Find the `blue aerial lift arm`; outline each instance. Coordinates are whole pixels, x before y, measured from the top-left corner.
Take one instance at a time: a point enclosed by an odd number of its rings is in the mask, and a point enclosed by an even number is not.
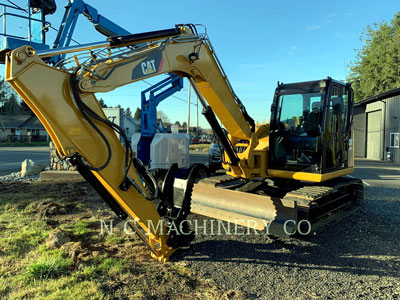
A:
[[[183,79],[175,75],[170,74],[170,76],[163,80],[153,85],[147,89],[141,92],[141,132],[142,136],[153,137],[156,131],[157,121],[157,107],[159,103],[170,96],[179,91],[183,88]],[[171,86],[165,90],[161,90],[168,86],[169,85]],[[146,96],[147,92],[149,95],[148,100]]]
[[[153,85],[141,93],[141,135],[137,150],[138,157],[146,166],[150,160],[150,146],[153,138],[156,133],[156,130],[163,132],[162,128],[157,125],[157,107],[160,102],[179,91],[183,88],[183,79],[171,73],[170,76],[163,80]]]
[[[98,13],[98,11],[93,7],[87,4],[81,0],[69,0],[65,8],[65,12],[56,38],[53,44],[53,48],[58,48],[65,47],[69,46],[72,39],[72,37],[79,15],[82,14],[91,22],[93,23],[96,30],[107,37],[117,35],[127,35],[131,34],[131,33],[108,19]],[[61,55],[52,57],[51,62],[56,63],[61,60],[65,57],[65,55]]]
[[[183,88],[183,79],[171,73],[169,77],[143,91],[141,97],[141,138],[138,147],[138,155],[145,164],[148,164],[150,160],[150,145],[156,131],[163,132],[163,129],[157,125],[157,107],[160,102],[179,91]],[[96,30],[107,37],[119,35],[119,36],[130,35],[131,33],[115,23],[98,13],[97,9],[81,0],[68,0],[65,9],[64,15],[58,30],[58,32],[52,46],[52,49],[68,47],[73,39],[73,34],[80,14],[85,16],[94,26]],[[5,31],[2,35],[15,43],[18,42],[17,46],[7,49],[3,53],[20,46],[23,44],[28,44],[32,45],[32,42],[22,37],[16,37],[7,35]],[[31,17],[31,2],[28,0],[28,11],[18,6],[13,7],[5,4],[0,3],[0,5],[6,6],[15,10],[27,12],[29,15],[28,19],[32,19],[29,25],[29,32],[31,32],[31,23],[41,21]],[[49,27],[51,24],[45,21],[44,15],[42,15],[42,24],[40,32],[43,36],[41,43],[36,43],[34,48],[49,47],[45,43],[43,32],[43,26]],[[46,61],[47,63],[56,64],[65,58],[65,54],[53,56]],[[40,8],[39,12],[44,9],[43,2],[38,3]],[[54,2],[54,6],[48,14],[54,13],[56,7]],[[4,23],[6,14],[3,13]],[[20,16],[20,18],[28,18],[26,17]]]

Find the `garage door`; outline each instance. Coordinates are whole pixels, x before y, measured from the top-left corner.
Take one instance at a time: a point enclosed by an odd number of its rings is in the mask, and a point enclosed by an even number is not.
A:
[[[381,114],[381,110],[371,112],[367,114],[367,159],[379,160],[382,158],[381,153]]]

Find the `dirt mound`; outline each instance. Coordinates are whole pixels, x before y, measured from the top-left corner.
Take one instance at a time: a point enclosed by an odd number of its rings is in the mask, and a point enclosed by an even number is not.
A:
[[[50,249],[60,248],[60,247],[66,243],[71,241],[71,239],[68,233],[68,232],[62,230],[58,228],[51,232],[50,232],[49,236],[46,242],[46,246]]]
[[[55,203],[50,200],[44,200],[46,201],[36,202],[31,205],[33,211],[37,214],[39,218],[47,218],[51,216],[58,215],[62,215],[67,213],[69,209],[67,205],[61,205],[57,203]]]

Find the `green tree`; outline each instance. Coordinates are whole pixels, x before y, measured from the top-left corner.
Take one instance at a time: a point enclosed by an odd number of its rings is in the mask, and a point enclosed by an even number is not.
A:
[[[0,77],[0,107],[4,106],[4,104],[6,101],[8,97],[9,91],[9,89],[6,82]]]
[[[0,78],[0,111],[2,114],[9,115],[15,115],[21,113],[21,107],[20,100],[18,96],[10,86],[9,84],[5,82],[3,78]]]
[[[138,106],[134,114],[134,119],[139,120],[141,119],[141,110]]]
[[[21,112],[21,108],[20,103],[17,97],[14,93],[11,93],[8,97],[4,102],[2,107],[2,111],[7,115],[16,115],[20,113]]]
[[[99,102],[100,106],[103,108],[108,108],[108,107],[105,103],[102,97],[101,99],[100,97]]]
[[[163,125],[167,124],[170,124],[170,121],[168,117],[162,110],[158,110],[157,113],[157,119],[161,119],[161,121],[165,124]]]
[[[352,84],[355,94],[355,100],[358,101],[374,95],[379,94],[392,89],[400,87],[400,13],[398,11],[390,23],[384,22],[367,27],[360,38],[364,45],[357,53],[355,61],[350,68],[349,80]]]
[[[11,115],[15,115],[21,112],[21,107],[19,98],[17,95],[7,82],[5,82],[3,78],[0,77],[0,111],[2,114]]]
[[[125,113],[124,107],[123,109],[122,106],[119,104],[115,106],[115,108],[119,108],[122,109],[122,114],[126,114]]]
[[[34,114],[27,104],[23,101],[20,102],[21,113],[24,114],[29,114],[34,115]]]
[[[125,115],[129,117],[132,117],[132,113],[130,107],[126,107],[128,108],[125,110]]]

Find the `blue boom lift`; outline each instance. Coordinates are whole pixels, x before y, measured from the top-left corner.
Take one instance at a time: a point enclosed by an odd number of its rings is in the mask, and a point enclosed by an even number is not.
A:
[[[3,31],[0,35],[0,50],[2,62],[4,63],[4,56],[6,52],[24,45],[30,45],[37,50],[50,49],[46,42],[45,33],[51,28],[56,30],[50,23],[46,21],[46,15],[52,15],[56,10],[56,5],[54,0],[28,0],[26,9],[10,1],[9,4],[0,3],[2,10],[0,16],[2,19]],[[81,0],[68,0],[63,18],[56,37],[51,48],[57,48],[68,47],[73,40],[72,36],[76,26],[78,19],[81,14],[94,24],[95,29],[102,34],[108,37],[116,35],[127,35],[131,33],[98,13],[96,9]],[[12,18],[27,21],[28,32],[27,36],[10,34],[8,30],[7,21]],[[64,59],[65,55],[59,55],[51,58],[48,62],[55,64],[61,60]]]
[[[152,173],[158,182],[162,182],[167,170],[173,163],[177,163],[179,168],[176,173],[177,178],[185,178],[194,166],[198,166],[198,178],[208,177],[210,174],[209,168],[205,165],[200,163],[190,164],[189,159],[189,136],[185,134],[176,134],[166,133],[163,128],[157,124],[157,106],[164,100],[183,88],[183,79],[171,73],[167,78],[153,85],[141,93],[141,130],[140,134],[134,134],[132,138],[132,147],[136,152],[138,157],[143,163]],[[172,154],[171,151],[172,147],[174,149]]]
[[[8,4],[0,3],[2,10],[0,16],[3,22],[3,31],[0,35],[0,62],[4,63],[5,53],[13,49],[26,45],[30,45],[37,50],[42,50],[51,48],[46,43],[46,32],[51,28],[57,30],[46,20],[46,16],[53,14],[56,10],[56,4],[54,0],[28,0],[26,9],[8,0]],[[141,94],[141,134],[139,142],[137,145],[137,155],[145,165],[150,166],[151,144],[157,132],[163,133],[163,129],[157,126],[157,107],[159,103],[183,88],[183,79],[171,73],[170,76],[145,90]],[[65,8],[65,12],[52,47],[53,49],[68,47],[73,40],[73,35],[78,19],[81,14],[85,16],[94,26],[98,32],[108,37],[118,35],[128,35],[131,33],[98,13],[97,9],[81,0],[68,0]],[[11,34],[7,31],[7,19],[14,18],[27,21],[28,32],[27,36]],[[51,57],[46,62],[50,64],[56,64],[65,58],[65,54]],[[208,176],[208,168],[204,165],[200,164],[201,177]],[[184,168],[178,171],[184,178],[189,168]],[[169,165],[164,166],[168,169]]]
[[[153,85],[141,93],[141,136],[137,148],[137,154],[139,159],[146,165],[148,165],[150,161],[150,145],[157,131],[161,133],[165,133],[163,128],[157,125],[157,107],[159,103],[183,88],[183,79],[175,75],[171,74],[169,77]]]

